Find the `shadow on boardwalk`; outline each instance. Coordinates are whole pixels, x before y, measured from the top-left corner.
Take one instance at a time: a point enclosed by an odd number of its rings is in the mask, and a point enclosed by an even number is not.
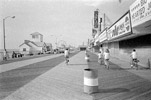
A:
[[[140,66],[138,70],[133,72],[133,70],[137,70],[130,67],[132,66],[128,65],[123,65],[123,63],[119,61],[117,65],[111,62],[110,63],[109,71],[104,65],[100,65],[97,61],[97,56],[94,54],[90,52],[89,51],[90,57],[90,62],[88,62],[88,67],[93,69],[97,69],[98,71],[99,90],[97,93],[95,93],[91,94],[93,98],[93,100],[150,100],[151,96],[151,81],[148,80],[136,74],[135,73],[141,73],[146,70],[149,70],[146,68],[144,68]]]
[[[70,63],[67,65],[76,66],[74,65],[78,66],[79,65],[79,66],[83,65],[87,65],[88,64],[70,64]]]
[[[126,68],[123,68],[111,62],[109,62],[109,70],[135,70],[137,68],[131,68],[131,67],[129,64],[130,67]],[[93,63],[97,63],[94,65],[98,66],[101,66],[105,68],[105,65],[103,64],[99,65],[101,64],[99,64],[97,59],[91,59],[89,63],[87,64],[90,66],[95,64]],[[143,66],[138,66],[138,69],[136,70],[149,70],[149,68],[141,67]]]
[[[129,92],[131,90],[124,88],[107,88],[109,89],[105,88],[107,89],[99,89],[99,92],[97,93],[118,93],[125,92]]]

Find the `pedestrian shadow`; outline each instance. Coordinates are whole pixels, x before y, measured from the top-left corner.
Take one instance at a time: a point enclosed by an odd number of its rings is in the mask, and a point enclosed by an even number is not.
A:
[[[131,66],[126,68],[122,68],[122,65],[121,67],[115,64],[111,63],[109,67],[110,70],[149,70],[151,69],[147,67],[143,67],[139,65],[138,68],[138,69],[133,67],[132,69]]]
[[[67,64],[72,66],[79,65],[89,65],[87,64]]]
[[[100,96],[104,93],[117,93],[130,92],[130,90],[125,88],[108,88],[106,89],[99,89],[98,92],[92,93],[91,95],[95,97],[99,97]]]
[[[98,100],[99,99],[100,100],[102,98],[102,94],[105,95],[106,93],[106,97],[108,93],[122,93],[126,92],[124,93],[131,91],[129,89],[123,88],[109,88],[107,89],[99,89],[98,92],[93,93],[91,94],[94,100]]]
[[[106,89],[100,89],[99,88],[98,93],[118,93],[125,92],[129,92],[131,90],[124,88],[108,88]]]
[[[132,70],[132,68],[127,68],[115,67],[110,66],[109,69],[110,70]]]
[[[150,68],[146,67],[139,66],[138,69],[139,70],[150,70]]]

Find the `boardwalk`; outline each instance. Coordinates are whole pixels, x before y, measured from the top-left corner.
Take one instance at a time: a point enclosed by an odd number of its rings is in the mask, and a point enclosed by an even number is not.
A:
[[[92,95],[95,100],[151,100],[151,76],[150,79],[148,78],[151,74],[151,71],[140,67],[139,70],[132,69],[130,68],[128,63],[123,62],[119,60],[119,61],[115,59],[111,59],[111,61],[115,61],[113,62],[118,64],[114,64],[110,62],[110,68],[108,71],[104,66],[100,66],[97,62],[97,58],[96,56],[91,54],[91,59],[93,59],[92,62],[89,63],[90,68],[94,68],[99,70],[99,85],[100,83],[99,89],[99,93],[94,94]],[[147,74],[146,77],[142,77],[142,73]],[[117,66],[120,65],[122,66]]]
[[[94,54],[90,53],[90,60],[91,60],[88,64],[84,59],[84,52],[81,52],[71,58],[68,66],[63,62],[47,72],[41,75],[29,83],[25,85],[4,99],[5,100],[151,100],[151,78],[147,76],[151,76],[151,71],[141,68],[138,70],[130,69],[127,63],[112,58],[111,61],[114,61],[114,63],[110,63],[110,69],[108,70],[102,65],[101,67],[97,62],[97,56]],[[88,67],[98,69],[99,73],[99,92],[94,94],[88,95],[90,94],[85,94],[83,91],[83,70]]]

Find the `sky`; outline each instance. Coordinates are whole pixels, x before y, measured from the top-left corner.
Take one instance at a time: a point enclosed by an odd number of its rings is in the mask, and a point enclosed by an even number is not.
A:
[[[106,15],[111,21],[113,23],[117,20],[125,13],[129,10],[129,6],[136,0],[121,0],[121,4],[118,0],[0,0],[0,49],[3,49],[3,18],[7,17],[8,16],[15,16],[14,20],[10,17],[5,20],[6,48],[7,49],[19,49],[19,45],[21,45],[24,41],[25,40],[31,40],[31,33],[38,32],[42,34],[44,38],[44,42],[48,43],[52,43],[54,47],[55,46],[55,42],[64,41],[69,45],[77,46],[87,42],[89,40],[87,39],[92,39],[92,22],[94,10],[99,9],[99,11],[100,15],[104,13],[106,14]]]

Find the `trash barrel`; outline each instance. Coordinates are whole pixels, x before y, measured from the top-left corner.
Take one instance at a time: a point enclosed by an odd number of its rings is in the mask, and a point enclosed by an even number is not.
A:
[[[94,69],[87,68],[89,69],[84,69],[84,92],[90,94],[98,92],[98,85],[99,87],[98,80],[98,70]]]

